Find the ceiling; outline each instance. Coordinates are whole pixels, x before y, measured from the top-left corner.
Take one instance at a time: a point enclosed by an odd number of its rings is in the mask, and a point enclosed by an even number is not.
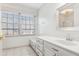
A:
[[[22,5],[24,5],[35,9],[39,9],[43,4],[44,3],[22,3]]]
[[[27,6],[34,9],[38,9],[42,6],[46,4],[44,3],[21,3],[21,5]],[[60,6],[57,7],[59,7],[66,4],[67,3],[56,3]],[[54,2],[54,4],[55,4],[55,3]]]

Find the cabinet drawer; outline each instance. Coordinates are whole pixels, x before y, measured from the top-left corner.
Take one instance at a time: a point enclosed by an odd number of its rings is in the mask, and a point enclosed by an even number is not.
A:
[[[51,49],[45,48],[44,48],[44,56],[56,56],[56,52],[54,51],[49,50]]]
[[[43,54],[40,50],[36,48],[36,52],[39,56],[43,56]]]
[[[41,45],[37,43],[36,48],[40,50],[42,53],[43,51],[43,45]]]

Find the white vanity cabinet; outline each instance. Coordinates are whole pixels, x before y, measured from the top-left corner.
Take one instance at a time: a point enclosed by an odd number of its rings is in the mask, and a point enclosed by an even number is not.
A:
[[[52,41],[52,43],[48,41],[38,38],[35,40],[30,40],[30,44],[31,46],[38,56],[77,56],[79,55],[71,51],[60,46],[55,44],[54,45]]]
[[[49,42],[45,41],[44,42],[44,56],[78,56],[74,53],[69,51],[64,49],[64,48],[59,47]]]
[[[43,56],[43,51],[44,49],[43,45],[44,47],[44,41],[43,40],[38,38],[36,41],[36,52],[39,56]]]

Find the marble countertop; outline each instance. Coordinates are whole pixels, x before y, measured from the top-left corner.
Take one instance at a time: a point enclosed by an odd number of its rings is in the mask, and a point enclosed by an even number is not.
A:
[[[64,38],[60,38],[49,36],[38,36],[38,38],[42,39],[56,45],[63,48],[68,50],[72,52],[77,54],[78,56],[79,54],[79,42],[77,41],[69,41]],[[68,45],[66,42],[66,45],[63,43],[59,41],[69,42],[68,43]]]

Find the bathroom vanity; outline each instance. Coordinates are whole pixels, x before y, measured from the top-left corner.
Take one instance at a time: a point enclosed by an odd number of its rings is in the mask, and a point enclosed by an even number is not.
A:
[[[79,13],[79,8],[78,10],[79,6],[76,4],[67,4],[57,9],[57,20],[58,18],[57,23],[57,27],[56,27],[58,30],[59,32],[60,30],[65,32],[66,33],[67,31],[67,37],[65,38],[60,38],[48,36],[38,36],[38,38],[33,40],[30,40],[30,45],[34,50],[37,54],[37,55],[42,56],[79,56],[79,42],[75,40],[73,41],[70,34],[72,34],[69,32],[79,31],[79,15],[78,17]]]
[[[67,41],[59,38],[53,37],[44,36],[40,36],[35,40],[30,40],[30,45],[36,53],[38,56],[79,56],[79,43],[74,41]]]

